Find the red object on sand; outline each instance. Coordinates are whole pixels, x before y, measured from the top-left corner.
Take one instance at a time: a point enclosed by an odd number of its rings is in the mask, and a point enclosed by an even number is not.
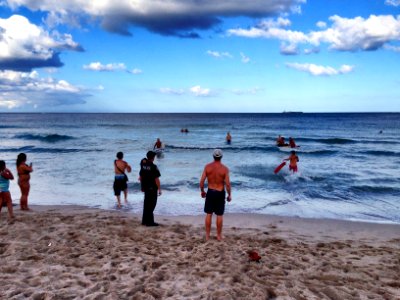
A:
[[[258,262],[261,258],[261,257],[256,251],[252,250],[248,252],[249,258],[252,261],[254,261]]]
[[[286,162],[282,162],[279,166],[275,168],[274,173],[275,174],[277,174],[286,164]]]

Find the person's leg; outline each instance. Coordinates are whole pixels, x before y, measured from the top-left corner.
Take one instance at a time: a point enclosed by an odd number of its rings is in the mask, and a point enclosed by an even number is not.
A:
[[[25,210],[30,210],[28,206],[28,198],[30,190],[30,186],[29,182],[28,182],[25,187]]]
[[[124,192],[124,196],[125,204],[128,204],[128,199],[127,201],[128,193],[128,189],[125,189]]]
[[[218,192],[218,194],[216,198],[214,203],[215,205],[215,214],[217,215],[216,219],[217,235],[217,240],[221,241],[222,239],[223,216],[225,209],[225,191],[220,191],[222,192]]]
[[[0,192],[0,214],[3,206],[3,198],[2,194],[4,193]]]
[[[28,210],[28,197],[30,186],[29,184],[21,183],[23,184],[19,184],[21,192],[20,205],[20,209],[23,210]]]
[[[117,202],[117,208],[121,208],[121,204],[120,195],[118,195],[116,196]]]
[[[221,215],[217,215],[216,221],[217,233],[217,238],[219,241],[222,240],[222,234],[223,220],[223,216]]]
[[[10,192],[5,192],[4,191],[3,196],[6,201],[8,209],[9,219],[12,220],[14,219],[13,210],[12,201]]]
[[[121,180],[121,189],[124,193],[124,198],[125,204],[128,204],[128,199],[127,201],[128,195],[128,189],[127,182],[123,180],[122,182]]]
[[[117,208],[121,208],[121,203],[120,196],[121,190],[119,184],[117,180],[115,180],[113,185],[114,193],[115,197],[116,195],[117,203]]]
[[[150,205],[149,210],[150,208],[149,214],[151,222],[150,224],[155,224],[154,217],[154,211],[156,207],[157,201],[157,190],[156,190],[152,193],[151,198]]]
[[[21,193],[20,202],[20,210],[24,210],[24,194],[23,185],[21,185],[18,181],[18,184],[20,188]]]
[[[146,217],[146,192],[144,192],[143,210],[142,217],[142,225],[146,225],[146,220],[147,222]]]
[[[154,221],[151,217],[151,206],[152,208],[151,201],[151,192],[149,191],[145,191],[144,194],[143,212],[142,221],[142,225],[149,225],[153,223]]]
[[[205,225],[206,237],[206,241],[209,240],[210,236],[211,229],[212,215],[207,213],[205,220]]]

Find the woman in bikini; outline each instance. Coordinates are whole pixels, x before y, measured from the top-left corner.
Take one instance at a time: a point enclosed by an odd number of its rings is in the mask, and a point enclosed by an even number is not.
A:
[[[17,157],[16,165],[17,165],[18,180],[18,184],[20,188],[21,192],[20,205],[21,210],[29,210],[28,205],[28,197],[30,189],[30,174],[33,170],[32,167],[32,163],[29,165],[26,164],[27,157],[25,153],[20,153]]]

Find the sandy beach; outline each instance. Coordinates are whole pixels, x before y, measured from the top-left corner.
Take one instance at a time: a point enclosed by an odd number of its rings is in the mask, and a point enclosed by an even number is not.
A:
[[[6,207],[2,211],[0,221],[0,249],[1,299],[339,299],[400,299],[400,225],[378,224],[344,221],[295,218],[246,214],[226,214],[224,221],[224,239],[221,243],[215,239],[215,225],[213,220],[212,239],[205,243],[203,223],[205,216],[155,217],[162,226],[152,228],[140,226],[140,217],[120,211],[108,211],[75,206],[32,206],[33,212],[22,212],[15,208],[16,220],[14,224],[7,224]],[[248,251],[255,251],[262,257],[259,262],[249,260]]]

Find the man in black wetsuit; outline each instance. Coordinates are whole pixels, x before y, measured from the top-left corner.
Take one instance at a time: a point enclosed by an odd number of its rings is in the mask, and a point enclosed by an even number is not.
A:
[[[161,196],[161,191],[160,182],[159,178],[161,175],[157,167],[153,162],[156,155],[156,153],[152,151],[148,151],[146,155],[147,159],[142,159],[140,166],[140,172],[139,172],[141,184],[141,188],[144,193],[144,203],[143,210],[142,225],[149,226],[158,226],[159,224],[154,222],[154,215],[153,213],[157,203],[157,196]]]

